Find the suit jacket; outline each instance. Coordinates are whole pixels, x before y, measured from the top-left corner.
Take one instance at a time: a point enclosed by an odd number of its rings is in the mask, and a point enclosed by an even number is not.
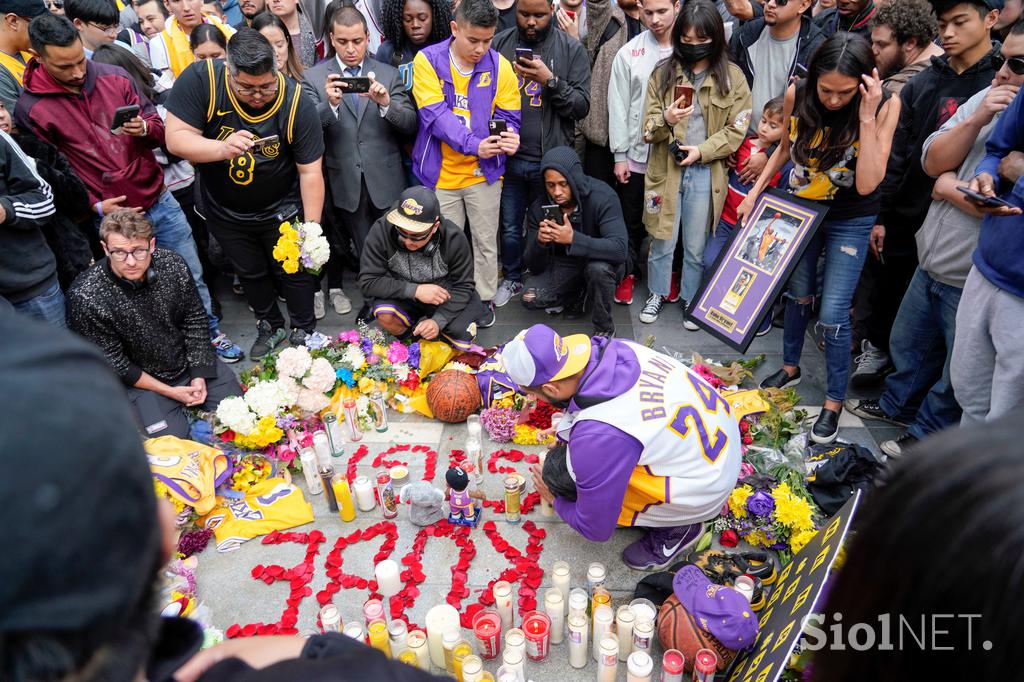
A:
[[[397,69],[367,57],[363,63],[361,76],[373,71],[375,80],[387,86],[391,99],[387,114],[382,117],[376,104],[367,98],[361,96],[358,108],[353,108],[348,97],[343,97],[336,117],[326,94],[325,85],[329,74],[345,75],[334,57],[304,71],[304,88],[316,101],[324,131],[326,149],[324,164],[334,206],[345,211],[355,211],[359,204],[361,187],[360,178],[364,176],[370,200],[375,207],[382,210],[390,206],[406,187],[404,169],[401,156],[403,140],[414,135],[417,128],[417,113]]]

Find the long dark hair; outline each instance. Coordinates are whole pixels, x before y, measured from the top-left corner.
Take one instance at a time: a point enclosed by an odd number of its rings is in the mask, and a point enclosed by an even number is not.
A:
[[[688,71],[693,66],[685,61],[680,48],[683,35],[693,28],[697,36],[711,39],[712,50],[709,56],[709,68],[719,94],[723,95],[730,89],[729,76],[729,59],[722,18],[715,6],[707,0],[691,0],[684,4],[675,21],[671,32],[672,48],[672,55],[661,62],[659,79],[662,99],[669,95],[676,82],[676,66]]]
[[[196,27],[189,36],[190,47],[193,52],[201,45],[207,42],[212,42],[220,46],[226,53],[227,47],[227,40],[222,32],[216,25],[203,23]]]
[[[292,42],[291,34],[283,21],[267,9],[252,18],[251,28],[258,32],[267,27],[272,26],[278,28],[284,35],[288,48],[288,57],[285,66],[285,74],[295,80],[301,80],[304,68]]]
[[[402,17],[406,0],[384,0],[380,10],[384,37],[393,46],[396,57],[403,52],[406,46],[411,46],[405,33]],[[432,28],[426,44],[434,44],[451,37],[451,32],[450,24],[454,17],[449,0],[423,0],[430,6],[432,14]]]
[[[163,98],[155,90],[155,82],[153,74],[143,63],[133,51],[111,43],[98,46],[92,57],[93,61],[118,66],[124,69],[132,78],[140,92],[149,100],[155,104]]]
[[[853,522],[859,531],[848,545],[847,560],[831,583],[819,629],[828,634],[828,645],[836,642],[831,630],[838,621],[848,643],[854,624],[865,623],[878,635],[880,615],[891,615],[892,639],[903,642],[894,649],[826,646],[813,655],[813,682],[895,681],[945,679],[1018,680],[1023,656],[1016,637],[1024,625],[1021,609],[1024,535],[1024,451],[1017,422],[1005,418],[979,427],[943,430],[914,447],[893,468],[886,484],[861,503]],[[909,631],[920,634],[924,622],[932,634],[942,627],[942,644],[951,644],[957,651],[936,651],[915,642]],[[933,614],[959,614],[936,623]],[[904,636],[902,622],[907,623],[908,636]]]
[[[860,84],[862,75],[871,74],[876,64],[869,41],[859,35],[847,32],[838,32],[822,43],[810,60],[806,82],[799,88],[793,112],[797,119],[797,136],[791,150],[792,159],[803,165],[808,165],[812,157],[816,158],[817,167],[823,170],[831,168],[842,160],[846,150],[859,138],[859,107],[861,98],[859,87],[852,100],[839,111],[828,111],[821,103],[817,93],[818,80],[824,74],[835,72],[855,79]],[[810,146],[817,133],[828,128],[828,135],[815,148]]]

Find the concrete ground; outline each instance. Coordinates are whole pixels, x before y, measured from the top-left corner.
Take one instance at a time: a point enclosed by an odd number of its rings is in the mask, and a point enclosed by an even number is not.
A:
[[[223,629],[234,623],[276,622],[281,615],[290,589],[285,581],[268,585],[249,576],[252,568],[258,564],[290,567],[302,563],[305,547],[296,544],[262,545],[257,538],[230,553],[218,553],[212,546],[199,556],[198,591],[200,599],[211,609],[213,624]],[[624,566],[619,556],[622,548],[642,535],[638,530],[619,530],[607,544],[589,543],[555,517],[544,517],[536,510],[526,517],[548,531],[538,564],[546,571],[541,592],[551,584],[547,573],[555,560],[566,560],[572,565],[572,586],[585,586],[585,567],[592,561],[602,561],[608,569],[607,583],[616,606],[628,601],[641,574]],[[617,335],[642,341],[653,334],[654,347],[724,360],[737,357],[737,353],[704,332],[684,331],[680,305],[667,305],[657,323],[645,325],[637,321],[647,291],[639,284],[632,306],[614,306]],[[374,475],[371,459],[394,443],[425,444],[439,452],[434,484],[443,490],[449,450],[462,447],[465,437],[464,425],[443,425],[415,415],[390,414],[391,429],[385,434],[367,434],[364,440],[370,452],[359,465],[359,474]],[[346,524],[328,510],[323,494],[311,498],[316,520],[298,531],[321,530],[327,538],[315,563],[311,587],[314,595],[300,602],[298,630],[315,630],[318,607],[315,596],[328,582],[324,560],[336,538],[382,521],[380,507]],[[414,623],[423,625],[428,608],[443,601],[451,586],[450,567],[457,562],[459,549],[451,540],[428,541],[423,558],[426,579],[414,607],[406,612]],[[484,346],[500,344],[525,327],[542,320],[562,333],[591,332],[590,320],[570,321],[526,310],[515,299],[497,312],[497,324],[479,333],[478,342]],[[508,567],[508,561],[494,550],[480,527],[470,534],[478,553],[467,574],[471,595],[463,600],[463,608],[476,601],[481,589]],[[233,295],[225,280],[215,286],[224,310],[223,330],[247,351],[255,336],[255,323],[242,297]],[[590,657],[586,669],[576,670],[569,666],[567,645],[553,646],[547,662],[526,664],[527,677],[537,682],[591,680],[596,676],[596,665]],[[823,399],[825,372],[823,356],[808,337],[802,364],[803,380],[798,389],[806,406],[818,407]],[[867,424],[844,413],[840,437],[877,450],[877,443],[899,436],[897,428]],[[373,578],[372,558],[380,546],[380,538],[348,547],[343,555],[345,573]],[[753,342],[748,354],[766,354],[766,360],[755,372],[756,381],[776,370],[781,364],[781,330],[776,329]],[[318,329],[331,335],[352,327],[361,302],[354,281],[346,284],[346,292],[353,299],[354,311],[340,318],[329,308]],[[369,591],[344,588],[333,597],[345,621],[362,619],[361,607]],[[399,561],[410,549],[418,528],[410,523],[404,508],[397,519],[398,541],[391,558]],[[515,547],[525,548],[528,535],[520,526],[507,524],[502,516],[485,509],[483,521],[494,520],[502,536]],[[423,476],[423,456],[412,453],[400,453],[408,456],[411,481]],[[500,475],[487,474],[484,489],[491,499],[502,495]],[[500,448],[517,447],[525,452],[538,452],[536,448],[487,444],[485,454]],[[526,475],[527,463],[500,462]],[[618,679],[625,679],[625,665],[620,663]],[[656,644],[654,655],[659,664],[661,648]],[[492,663],[484,667],[494,672],[498,666]],[[240,371],[250,363],[235,365]],[[355,447],[346,446],[346,457]]]

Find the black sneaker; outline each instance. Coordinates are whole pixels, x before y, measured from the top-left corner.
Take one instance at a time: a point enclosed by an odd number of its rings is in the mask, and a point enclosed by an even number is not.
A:
[[[478,319],[477,324],[479,328],[488,328],[494,325],[496,320],[494,304],[489,301],[483,303],[484,307],[484,312]]]
[[[299,328],[293,328],[289,336],[289,342],[291,346],[304,346],[308,335],[307,332]]]
[[[790,386],[794,386],[800,383],[801,377],[801,372],[799,366],[794,376],[790,376],[784,369],[780,369],[760,382],[759,387],[763,389],[768,388],[777,388],[781,389]]]
[[[839,428],[839,420],[840,412],[829,409],[823,407],[811,430],[811,438],[815,443],[824,444],[829,444],[835,441],[837,437]]]
[[[284,328],[280,328],[273,330],[269,322],[261,319],[258,323],[258,332],[257,337],[252,346],[249,355],[250,359],[257,361],[262,359],[285,340],[287,336],[287,332]]]
[[[610,329],[601,329],[595,328],[591,336],[594,337],[599,337],[612,338],[615,336],[615,332],[614,328]]]
[[[583,318],[586,314],[586,296],[581,296],[568,304],[565,308],[564,315],[566,320],[574,320]]]
[[[879,400],[871,399],[858,400],[850,399],[845,399],[844,404],[845,408],[851,413],[863,419],[882,421],[896,425],[907,426],[905,422],[888,416],[881,407]]]
[[[918,439],[908,433],[895,440],[884,441],[879,448],[887,455],[891,457],[901,457],[906,451],[906,449],[917,443]]]

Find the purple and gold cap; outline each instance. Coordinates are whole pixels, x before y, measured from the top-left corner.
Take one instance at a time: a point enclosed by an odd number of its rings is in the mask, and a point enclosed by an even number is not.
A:
[[[581,371],[586,367],[591,355],[591,338],[583,333],[562,337],[545,324],[537,324],[521,332],[503,347],[502,356],[508,376],[519,386],[529,388],[568,377]]]

